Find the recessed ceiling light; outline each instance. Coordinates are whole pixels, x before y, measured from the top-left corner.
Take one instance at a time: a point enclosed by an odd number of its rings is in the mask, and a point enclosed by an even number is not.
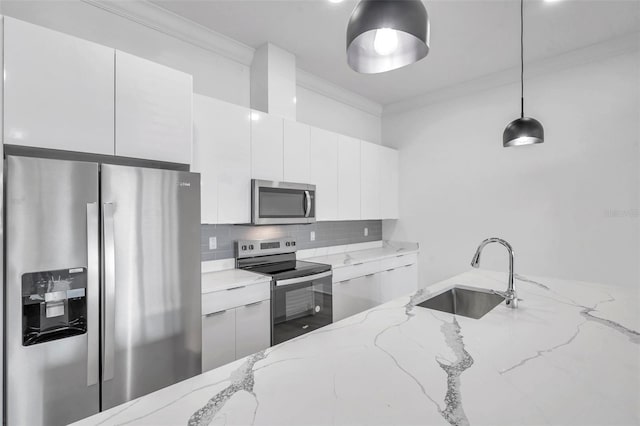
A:
[[[331,3],[340,3],[344,0],[327,0]]]
[[[545,2],[550,3],[556,3],[561,1],[563,0],[544,0]]]

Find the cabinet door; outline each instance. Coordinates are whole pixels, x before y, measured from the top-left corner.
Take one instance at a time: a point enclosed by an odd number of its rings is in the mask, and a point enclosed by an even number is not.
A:
[[[338,139],[338,220],[360,220],[360,210],[360,165],[361,161],[360,154],[360,141],[346,136],[340,135]]]
[[[187,74],[117,50],[116,55],[116,93],[115,97],[116,131],[116,155],[129,157],[186,164],[191,162],[192,126],[192,77]]]
[[[202,317],[202,371],[204,372],[228,363],[236,359],[235,309],[227,310],[209,314]]]
[[[309,160],[310,138],[310,127],[305,124],[284,120],[284,165],[283,180],[288,182],[309,183]]]
[[[356,314],[371,308],[378,304],[380,299],[378,281],[378,274],[373,274],[367,276],[355,278],[350,280],[339,282],[333,284],[333,299],[332,303],[333,309],[333,322],[338,321],[342,319]]]
[[[252,178],[279,181],[283,181],[283,119],[279,117],[252,110],[251,113],[251,168]]]
[[[316,217],[318,221],[329,221],[338,219],[338,135],[335,133],[312,127],[311,132],[310,157],[310,182],[316,185]]]
[[[362,141],[361,146],[361,219],[381,219],[380,180],[380,155],[381,151],[379,145]]]
[[[271,340],[271,335],[270,300],[266,300],[259,302],[250,304],[236,308],[236,358],[240,358],[252,354],[269,347]]]
[[[194,136],[192,170],[201,173],[202,190],[202,223],[248,223],[250,219],[250,199],[251,159],[249,109],[200,95],[194,95]]]
[[[27,146],[110,155],[114,155],[114,50],[80,39],[10,18],[4,17],[4,143]]]
[[[199,95],[194,95],[193,116],[193,130],[192,171],[200,173],[201,177],[201,224],[218,224],[218,179],[217,158],[216,135],[221,133],[218,118],[219,114],[217,102],[211,98]]]
[[[399,219],[398,201],[399,197],[399,174],[398,151],[391,148],[380,146],[380,166],[381,177],[380,181],[381,211],[381,215],[382,219]]]
[[[411,265],[402,266],[380,273],[379,276],[379,304],[385,303],[400,297],[409,295],[415,293],[417,290],[418,279],[417,278],[417,264],[413,264]]]

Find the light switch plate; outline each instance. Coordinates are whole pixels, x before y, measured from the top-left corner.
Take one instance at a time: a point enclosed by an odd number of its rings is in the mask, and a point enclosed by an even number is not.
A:
[[[310,241],[315,241],[315,231],[310,231]]]
[[[213,250],[217,249],[217,237],[209,237],[209,250]]]
[[[366,226],[364,229],[364,235],[365,237],[368,236],[368,229]]]

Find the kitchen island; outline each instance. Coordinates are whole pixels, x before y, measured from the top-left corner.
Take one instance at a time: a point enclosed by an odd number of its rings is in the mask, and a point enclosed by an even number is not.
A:
[[[403,425],[425,424],[480,425],[631,425],[640,423],[640,320],[637,292],[597,284],[558,279],[518,276],[516,283],[518,294],[522,300],[518,309],[509,309],[503,303],[478,320],[422,308],[415,304],[454,285],[500,290],[506,289],[506,274],[481,270],[473,270],[313,332],[83,420],[76,425],[132,424],[149,425],[265,424],[270,425],[376,424]]]

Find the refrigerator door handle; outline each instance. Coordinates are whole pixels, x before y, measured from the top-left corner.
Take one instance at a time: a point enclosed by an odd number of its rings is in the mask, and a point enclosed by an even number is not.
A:
[[[114,379],[114,360],[115,306],[115,258],[114,213],[114,203],[103,203],[103,228],[104,260],[104,273],[103,320],[104,351],[103,360],[103,381],[108,381]]]
[[[87,258],[87,353],[88,357],[87,362],[87,386],[91,386],[97,384],[99,380],[99,280],[99,241],[98,237],[99,229],[99,217],[98,204],[94,202],[86,204]]]

